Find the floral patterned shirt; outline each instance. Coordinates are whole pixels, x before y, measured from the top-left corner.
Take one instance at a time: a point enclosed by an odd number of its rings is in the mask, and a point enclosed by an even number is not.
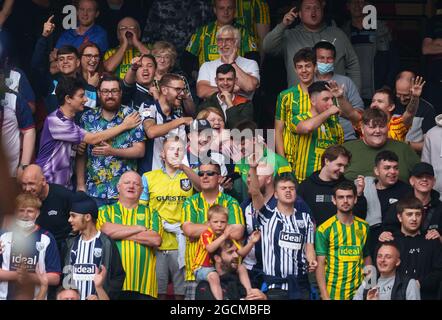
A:
[[[117,183],[119,179],[124,172],[131,170],[137,171],[137,159],[125,159],[120,157],[110,156],[94,156],[92,153],[93,146],[89,145],[87,149],[86,178],[86,186],[87,194],[93,197],[104,199],[118,199]],[[82,115],[80,122],[80,126],[89,132],[99,132],[116,126],[122,123],[125,117],[135,111],[127,106],[121,106],[119,111],[111,121],[104,119],[101,114],[101,108],[94,110],[89,110]],[[124,132],[110,140],[106,141],[114,148],[121,149],[132,147],[134,143],[145,141],[144,129],[140,126]]]

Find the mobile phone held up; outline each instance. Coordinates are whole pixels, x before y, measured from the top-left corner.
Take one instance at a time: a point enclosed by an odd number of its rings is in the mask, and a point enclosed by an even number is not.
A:
[[[240,174],[236,172],[231,172],[233,173],[229,173],[226,177],[226,178],[230,178],[233,181],[242,177],[241,176]]]

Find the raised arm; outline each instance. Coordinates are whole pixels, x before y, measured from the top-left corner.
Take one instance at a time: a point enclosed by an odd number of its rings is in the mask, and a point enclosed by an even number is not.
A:
[[[298,134],[308,134],[312,132],[318,128],[320,126],[331,116],[335,114],[339,113],[339,108],[334,105],[333,104],[330,108],[323,112],[314,116],[314,117],[301,121],[295,126],[292,123],[292,130]]]
[[[346,98],[344,94],[345,88],[343,83],[340,87],[334,80],[328,82],[327,88],[333,95],[337,100],[339,107],[341,111],[341,115],[351,121],[352,123],[357,124],[362,119],[361,115],[350,103]]]
[[[193,117],[182,117],[163,124],[156,124],[154,120],[148,119],[143,122],[143,126],[146,133],[149,139],[153,139],[159,137],[167,135],[170,131],[182,125],[189,125],[193,121]]]
[[[124,119],[122,124],[119,125],[100,132],[90,133],[92,132],[87,132],[84,137],[83,141],[89,144],[94,145],[99,143],[113,138],[123,132],[134,128],[141,124],[141,120],[140,116],[137,111],[129,115]]]
[[[263,51],[267,54],[276,55],[280,55],[283,53],[284,45],[284,32],[288,26],[290,26],[296,19],[299,15],[295,7],[288,12],[284,16],[282,22],[275,26],[275,28],[266,35],[263,42]]]
[[[131,86],[135,84],[136,82],[136,73],[138,69],[141,65],[142,55],[141,57],[137,57],[133,58],[131,62],[131,66],[127,71],[124,78],[124,81],[127,86]]]
[[[121,63],[123,59],[128,46],[127,38],[124,35],[122,38],[122,42],[114,54],[107,59],[103,62],[104,68],[107,72],[114,72],[116,69]]]
[[[249,171],[250,181],[249,192],[252,198],[252,204],[255,209],[259,210],[265,206],[265,201],[264,197],[260,191],[258,178],[257,171],[258,162],[256,161],[255,156],[253,153],[249,158],[249,167],[250,167]]]
[[[237,252],[241,257],[245,257],[248,255],[255,245],[260,239],[261,235],[260,231],[256,230],[250,235],[250,236],[246,245],[240,248]]]
[[[406,107],[406,109],[403,115],[403,122],[406,126],[411,127],[413,120],[414,117],[417,111],[419,104],[419,99],[421,95],[423,87],[425,83],[425,82],[422,77],[417,76],[416,78],[412,80],[412,85],[410,89],[411,97],[409,104]]]

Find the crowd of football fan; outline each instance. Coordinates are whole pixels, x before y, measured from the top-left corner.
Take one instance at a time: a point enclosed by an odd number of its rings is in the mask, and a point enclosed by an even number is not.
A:
[[[279,5],[280,21],[270,21],[269,0],[157,0],[75,0],[77,27],[63,30],[62,6],[72,1],[28,1],[0,0],[0,97],[1,169],[0,299],[119,300],[183,299],[250,300],[409,300],[442,299],[442,1],[435,5],[435,15],[428,21],[422,45],[426,71],[400,69],[398,45],[393,39],[390,27],[379,14],[375,30],[366,25],[365,0],[330,1],[318,0],[288,1],[285,10]],[[330,10],[344,1],[348,20]]]

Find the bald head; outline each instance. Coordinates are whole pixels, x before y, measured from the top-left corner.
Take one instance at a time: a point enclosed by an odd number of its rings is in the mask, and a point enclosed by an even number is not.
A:
[[[30,164],[32,165],[27,166],[23,173],[23,176],[28,175],[36,176],[45,178],[44,177],[43,172],[40,166],[39,166],[35,164]]]
[[[137,172],[133,171],[127,171],[121,176],[117,186],[119,193],[119,200],[123,202],[128,202],[133,204],[138,203],[141,194],[142,188],[141,176]]]
[[[119,21],[117,28],[117,36],[119,41],[122,42],[122,38],[125,37],[127,38],[129,44],[133,45],[133,36],[134,34],[138,40],[141,36],[141,32],[139,24],[134,18],[130,17],[125,17]]]
[[[36,196],[41,200],[44,200],[47,196],[49,190],[49,186],[48,186],[42,170],[39,166],[35,164],[30,164],[24,171],[22,177],[22,190],[25,192],[30,193]]]
[[[396,79],[395,90],[396,88],[396,95],[399,99],[401,103],[401,104],[406,105],[408,104],[411,98],[411,94],[410,90],[412,85],[412,81],[415,76],[414,72],[408,71],[401,71],[403,72],[399,73]]]

